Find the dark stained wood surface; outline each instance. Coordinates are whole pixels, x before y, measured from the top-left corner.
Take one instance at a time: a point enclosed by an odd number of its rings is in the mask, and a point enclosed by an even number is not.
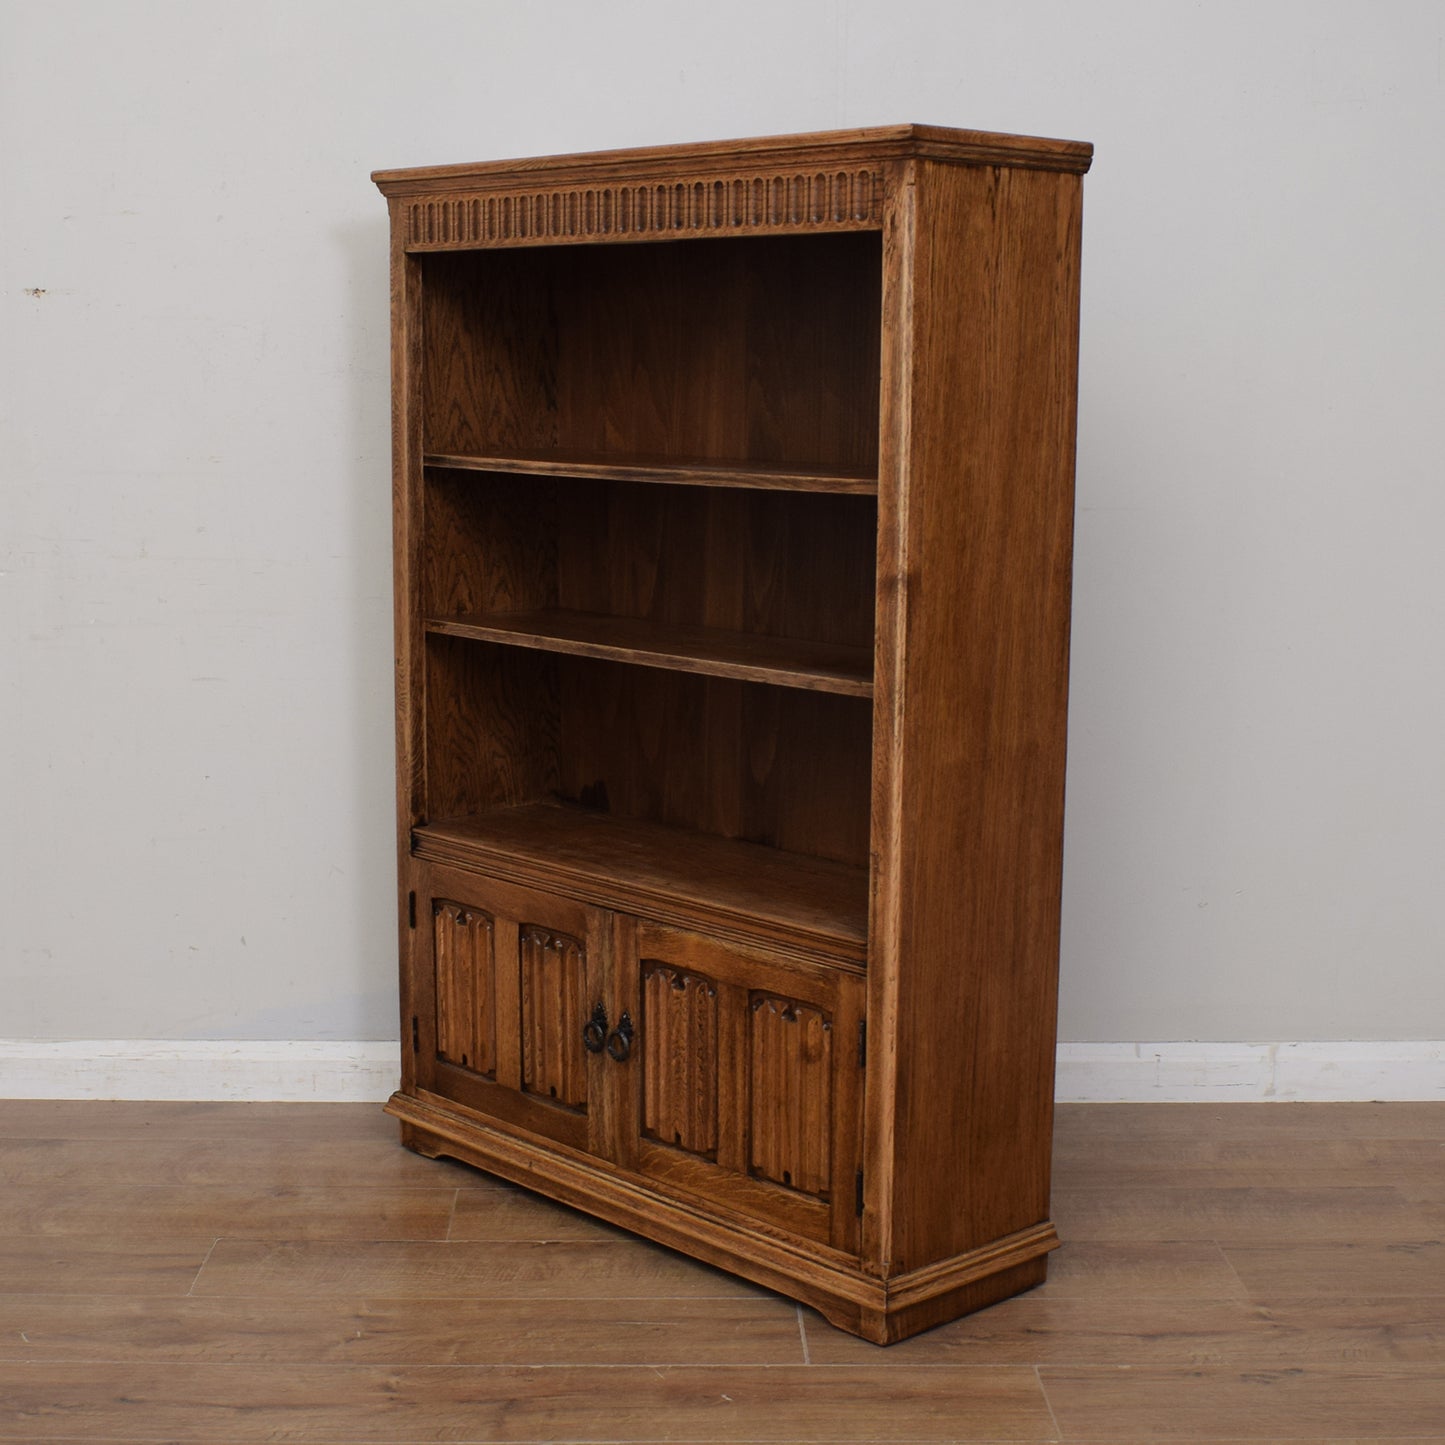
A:
[[[738,972],[717,966],[717,1161],[678,1165],[682,1139],[634,1138],[643,1106],[624,1064],[592,1078],[585,1134],[535,1130],[487,1099],[496,1082],[437,1052],[438,1012],[473,1006],[403,928],[403,1087],[390,1104],[413,1148],[470,1160],[806,1301],[871,1339],[895,1339],[1039,1283],[1056,1238],[1047,1213],[1060,862],[1078,277],[1079,182],[1088,146],[898,126],[870,132],[386,175],[399,276],[397,458],[402,904],[439,886],[436,865],[584,909],[588,959],[611,1015],[638,996],[631,942],[664,925],[739,955]],[[539,1021],[576,980],[537,968],[531,1010]],[[837,963],[826,999],[803,987],[821,958]],[[801,1089],[808,1106],[784,1121],[773,1102]],[[546,1077],[559,1109],[576,1093],[563,1074]],[[856,1030],[866,963],[868,1048]],[[762,1203],[768,1189],[789,1192],[790,1213]],[[692,1192],[697,1167],[714,1171],[710,1194]],[[774,953],[778,977],[747,950]],[[744,992],[754,1025],[735,1022]]]
[[[1088,143],[915,124],[905,124],[813,133],[491,161],[483,163],[417,167],[372,172],[372,179],[389,196],[452,188],[466,188],[493,177],[506,182],[517,174],[564,182],[575,174],[592,179],[610,170],[633,176],[713,165],[803,168],[844,164],[870,164],[922,155],[976,165],[1039,166],[1083,173],[1089,167],[1093,148]]]
[[[871,1099],[870,1137],[882,1194],[874,1247],[887,1270],[909,1270],[1046,1220],[1054,1052],[1067,694],[1080,196],[1076,180],[1036,171],[987,170],[920,162],[911,178],[911,200],[888,239],[887,334],[909,338],[887,359],[885,426],[899,441],[880,475],[880,666],[875,681],[875,837],[880,873],[869,962],[876,976],[869,1026],[896,1041]]]
[[[1064,1243],[1045,1286],[883,1350],[825,1325],[815,1313],[473,1170],[416,1159],[375,1105],[158,1104],[0,1101],[0,1195],[10,1221],[0,1251],[0,1439],[46,1442],[373,1442],[607,1440],[619,1445],[675,1440],[1126,1442],[1435,1442],[1445,1415],[1445,1255],[1432,1217],[1445,1207],[1445,1105],[1069,1105],[1058,1110],[1055,1185],[1060,1222],[1112,1172],[1118,1216],[1095,1215],[1097,1240]],[[451,1213],[441,1237],[406,1241],[372,1232],[383,1217],[363,1200],[403,1188]],[[1273,1236],[1242,1245],[1195,1232],[1226,1225],[1238,1190],[1286,1193],[1291,1207],[1266,1215]],[[1194,1154],[1188,1190],[1131,1189],[1159,1151]],[[134,1234],[135,1213],[115,1186],[167,1194],[156,1233]],[[270,1212],[270,1234],[246,1237],[280,1190],[303,1190],[314,1216]],[[1378,1178],[1366,1198],[1355,1180],[1361,1150],[1375,1157]],[[322,1217],[340,1211],[355,1229],[328,1237]],[[49,1213],[64,1193],[74,1212]]]
[[[642,455],[599,454],[558,449],[479,456],[467,455],[427,454],[423,459],[426,466],[444,469],[692,486],[876,495],[877,481],[875,473],[862,469],[785,468],[744,459],[729,460]]]
[[[632,469],[634,456],[669,460],[682,476],[702,464],[734,477],[737,462],[768,472],[850,482],[875,475],[878,452],[878,341],[881,259],[876,233],[724,240],[704,247],[674,241],[641,247],[531,247],[515,251],[473,250],[423,257],[423,453],[446,456],[579,456]]]
[[[656,916],[714,916],[728,927],[757,930],[848,959],[859,960],[866,928],[867,876],[862,870],[799,855],[579,809],[536,804],[437,821],[416,831],[418,857],[477,868],[607,906],[638,909]]]
[[[429,632],[551,651],[858,697],[872,696],[872,650],[778,638],[720,629],[661,624],[650,620],[554,609],[533,612],[476,614],[463,618],[433,618],[426,623]]]

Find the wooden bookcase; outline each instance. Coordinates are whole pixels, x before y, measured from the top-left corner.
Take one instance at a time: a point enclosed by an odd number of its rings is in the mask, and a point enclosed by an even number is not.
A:
[[[885,1343],[1039,1283],[1056,1238],[1048,1218],[1070,579],[1082,144],[902,125],[862,131],[376,173],[390,204],[393,263],[397,705],[403,1076],[389,1107],[412,1149],[462,1159],[803,1300],[843,1328]]]

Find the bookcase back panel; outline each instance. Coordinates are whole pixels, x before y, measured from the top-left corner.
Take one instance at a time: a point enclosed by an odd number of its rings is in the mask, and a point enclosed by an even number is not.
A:
[[[426,818],[451,818],[555,796],[558,790],[558,658],[519,649],[496,648],[442,636],[431,636],[426,644]]]
[[[562,793],[621,816],[682,827],[856,865],[867,864],[872,708],[866,700],[582,659],[564,658],[559,668]]]
[[[560,247],[439,254],[423,257],[423,450],[451,454],[504,454],[511,449],[738,460],[864,468],[877,464],[882,241],[875,232],[650,243],[618,247]]]
[[[871,705],[865,700],[434,636],[428,638],[427,819],[437,821],[529,802],[565,801],[623,818],[659,823],[861,866],[868,860]]]
[[[876,502],[868,497],[565,479],[433,470],[427,480],[423,604],[429,617],[463,617],[556,607],[684,625],[873,647]]]

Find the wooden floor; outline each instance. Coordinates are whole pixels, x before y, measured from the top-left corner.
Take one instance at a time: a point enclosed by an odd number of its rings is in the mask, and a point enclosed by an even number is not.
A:
[[[0,1102],[0,1441],[302,1442],[1195,1441],[1445,1440],[1445,1105],[1068,1106],[1059,1111],[1054,1219],[1065,1242],[1043,1289],[884,1352],[834,1331],[809,1311],[457,1165],[424,1161],[398,1148],[394,1124],[372,1106]]]

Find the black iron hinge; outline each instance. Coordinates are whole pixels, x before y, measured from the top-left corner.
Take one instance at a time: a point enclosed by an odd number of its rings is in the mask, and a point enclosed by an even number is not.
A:
[[[410,891],[408,897],[408,923],[410,928],[415,929],[417,918],[416,909],[416,895],[415,891]]]
[[[860,1021],[858,1028],[858,1065],[860,1069],[866,1067],[866,1021]]]
[[[864,1174],[860,1168],[855,1174],[855,1216],[862,1217],[864,1210]]]
[[[419,1020],[417,1016],[413,1016],[411,1022],[412,1045],[414,1053],[420,1051],[419,1034]]]

